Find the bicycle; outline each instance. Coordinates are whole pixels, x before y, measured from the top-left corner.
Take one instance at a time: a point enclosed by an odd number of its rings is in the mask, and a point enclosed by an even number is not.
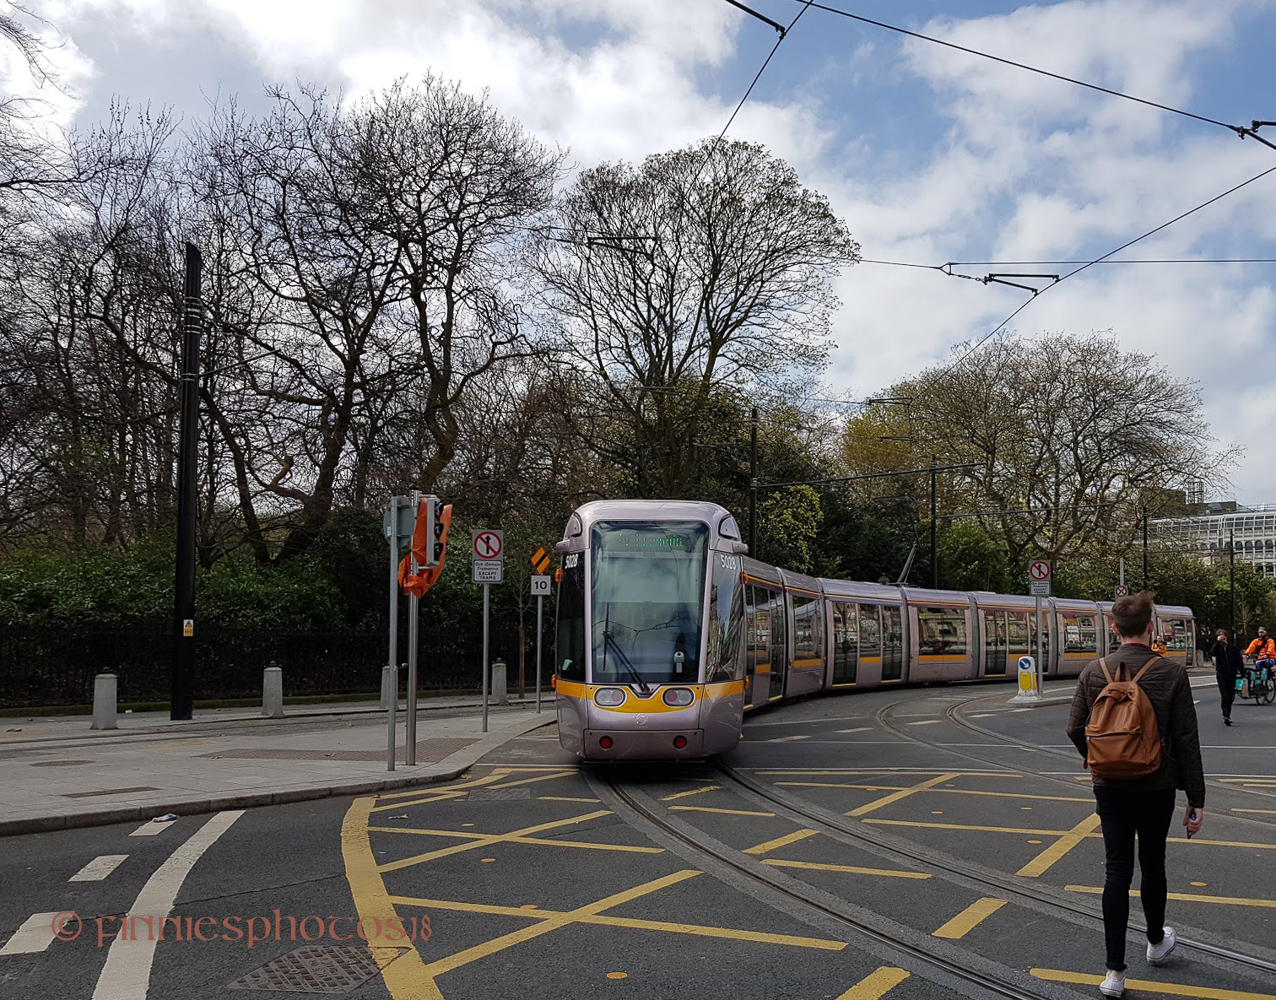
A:
[[[1237,695],[1241,698],[1252,698],[1256,704],[1269,704],[1276,700],[1276,681],[1273,677],[1273,667],[1276,667],[1276,661],[1264,659],[1247,666],[1243,675],[1237,679]]]

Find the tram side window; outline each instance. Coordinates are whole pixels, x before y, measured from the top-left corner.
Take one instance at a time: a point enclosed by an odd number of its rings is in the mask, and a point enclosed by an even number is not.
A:
[[[903,636],[903,617],[904,609],[899,606],[881,606],[882,629],[881,634],[882,668],[881,676],[883,681],[898,680],[902,677],[904,657]],[[861,605],[861,616],[865,608],[869,605]]]
[[[1167,652],[1184,652],[1191,646],[1190,635],[1187,625],[1187,621],[1183,619],[1158,619],[1159,630],[1161,637],[1166,642]]]
[[[558,676],[564,680],[584,682],[585,678],[585,594],[583,561],[578,554],[569,554],[565,556],[557,603],[556,654]]]
[[[923,656],[957,656],[966,654],[966,617],[963,609],[946,607],[918,607],[919,635],[918,653]]]
[[[1013,656],[1030,655],[1030,632],[1028,622],[1028,614],[1012,611],[1007,613],[1008,655]]]
[[[1064,613],[1060,615],[1063,632],[1065,653],[1085,653],[1098,655],[1096,616],[1082,614]]]
[[[861,604],[859,608],[860,630],[860,657],[878,657],[882,654],[881,632],[877,605]]]
[[[833,658],[834,662],[833,679],[834,683],[853,683],[856,677],[858,654],[856,611],[856,605],[838,602],[830,602],[829,607],[833,628]]]
[[[823,625],[821,612],[822,602],[817,598],[793,593],[794,633],[794,659],[797,666],[810,667],[823,660]]]
[[[741,678],[744,673],[744,661],[740,658],[739,639],[744,615],[743,586],[740,579],[739,556],[711,553],[714,564],[710,594],[707,669],[706,680],[711,683]]]

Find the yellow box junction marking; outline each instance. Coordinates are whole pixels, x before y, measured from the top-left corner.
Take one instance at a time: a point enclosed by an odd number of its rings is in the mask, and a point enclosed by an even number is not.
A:
[[[721,786],[715,783],[702,787],[665,796],[660,800],[667,802],[716,790],[718,790]]]
[[[1276,909],[1276,900],[1272,899],[1233,897],[1188,893],[1168,892],[1167,898],[1179,901]],[[1065,891],[1102,896],[1103,888],[1077,885],[1066,885]],[[1130,897],[1140,897],[1140,890],[1130,889]]]
[[[1008,900],[986,897],[978,900],[933,932],[933,936],[948,939],[960,939],[981,922],[1006,904]]]
[[[845,813],[846,816],[857,817],[862,816],[908,797],[916,793],[929,790],[944,782],[952,780],[960,776],[959,772],[944,772],[935,777],[885,796],[872,802]]]
[[[763,859],[762,863],[770,866],[816,870],[899,878],[924,880],[930,878],[931,874],[925,873],[832,864],[775,859]]]
[[[624,917],[602,913],[572,916],[580,911],[555,911],[537,907],[533,910],[517,907],[483,904],[390,895],[390,901],[398,905],[436,910],[477,913],[496,916],[517,917],[529,919],[574,917],[571,922],[629,929],[648,930],[713,938],[764,943],[829,951],[839,951],[847,948],[847,943],[842,941],[692,924]]]
[[[484,844],[474,843],[474,847],[485,846],[492,843],[492,837],[498,837],[503,842],[548,846],[635,853],[663,853],[664,849],[656,847],[572,841],[524,836],[512,834],[504,835],[480,834],[467,831],[439,830],[419,828],[368,826],[369,833],[403,834],[467,839],[475,841],[484,841]]]
[[[671,811],[691,811],[716,814],[762,817],[774,817],[775,813],[767,812],[721,808],[673,805],[669,807]]]
[[[743,851],[743,853],[751,855],[759,855],[771,852],[771,851],[808,838],[817,835],[818,831],[803,829],[789,834],[754,846]]]
[[[400,800],[392,804],[375,807],[375,811],[406,808],[421,804],[427,804],[444,799],[454,799],[468,794],[469,790],[482,786],[493,788],[508,788],[566,777],[574,775],[576,771],[561,771],[510,781],[499,781],[500,777],[507,776],[494,774],[482,779],[478,779],[463,786],[452,786],[431,793],[425,789],[416,789],[409,793],[393,793]],[[382,800],[393,796],[383,795]],[[416,798],[405,798],[410,795]]]
[[[374,798],[355,798],[344,818],[340,835],[346,876],[357,912],[366,929],[371,926],[376,933],[369,933],[368,946],[380,969],[387,989],[394,1000],[444,1000],[433,978],[426,970],[414,941],[404,941],[404,934],[396,940],[386,932],[393,929],[397,915],[387,893],[373,854],[367,828]]]
[[[995,792],[983,790],[948,788],[933,788],[928,791],[938,794],[995,797],[1001,799],[1024,799],[1038,801],[1077,802],[1093,803],[1093,797],[1054,796],[1023,793]],[[813,787],[842,788],[871,791],[894,791],[909,790],[910,786],[897,786],[874,784],[817,782],[777,781],[777,787]]]
[[[1160,995],[1171,995],[1192,997],[1201,1000],[1276,1000],[1276,994],[1220,989],[1195,985],[1179,984],[1148,980],[1141,980],[1126,978],[1126,990],[1145,992]],[[1037,979],[1083,985],[1097,986],[1104,980],[1102,975],[1036,968],[1028,972]]]
[[[881,967],[840,996],[836,1000],[876,1000],[911,976],[906,970],[890,967]]]
[[[506,834],[495,834],[483,835],[467,843],[458,844],[437,850],[379,865],[379,871],[384,872],[399,870],[439,858],[493,845],[497,843],[515,841],[519,838],[544,831],[582,823],[611,814],[610,810],[602,809],[561,820],[552,821],[516,830]],[[468,834],[455,834],[459,836],[468,836]]]
[[[1090,814],[1070,831],[1044,850],[1033,860],[1019,870],[1016,874],[1025,877],[1039,877],[1079,844],[1100,825],[1100,817],[1096,814]]]

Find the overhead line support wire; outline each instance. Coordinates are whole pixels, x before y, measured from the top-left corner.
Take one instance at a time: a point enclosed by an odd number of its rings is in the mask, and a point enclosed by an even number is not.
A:
[[[820,10],[952,49],[1082,87],[1224,128],[1236,133],[1243,139],[1247,134],[1276,150],[1276,146],[1256,136],[1255,131],[1259,124],[1274,124],[1254,122],[1250,128],[1231,124],[1083,81],[995,55],[875,20],[835,7],[809,0],[806,6],[813,6]]]
[[[737,0],[725,0],[730,4],[735,7],[772,26],[779,34],[782,41],[788,30],[779,23],[752,9]]]

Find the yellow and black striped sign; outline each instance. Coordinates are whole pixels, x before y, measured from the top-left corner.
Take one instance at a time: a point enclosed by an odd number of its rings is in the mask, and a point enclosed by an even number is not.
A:
[[[537,548],[536,552],[530,557],[530,563],[534,571],[538,574],[544,574],[550,565],[551,559],[543,546]]]

